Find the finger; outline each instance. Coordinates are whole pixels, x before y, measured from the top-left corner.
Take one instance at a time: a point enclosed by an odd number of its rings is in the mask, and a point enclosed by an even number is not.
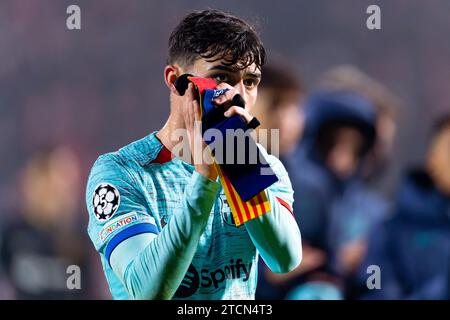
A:
[[[194,86],[191,81],[188,85],[185,95],[186,95],[186,99],[188,99],[188,101],[193,101],[194,99]]]
[[[216,89],[227,89],[227,91],[221,95],[217,97],[214,98],[213,101],[216,105],[220,105],[232,99],[235,95],[239,93],[237,90],[229,85],[226,86],[228,87],[218,88]]]
[[[200,120],[199,119],[199,105],[197,101],[195,99],[192,103],[192,126],[194,137],[197,137],[199,133],[198,131],[199,131],[197,126],[198,126]]]
[[[247,110],[237,106],[231,106],[224,114],[224,116],[229,117],[230,117],[237,114],[244,118],[247,123],[250,122],[253,117],[250,114]]]
[[[231,100],[236,93],[233,93],[229,91],[213,99],[213,103],[218,106],[222,105],[227,102]]]
[[[199,104],[195,99],[193,102],[194,117],[194,121],[198,122],[201,121],[200,112],[200,108]]]
[[[184,101],[182,110],[184,119],[185,121],[186,128],[191,128],[192,126],[194,116],[193,115],[193,101],[195,101],[193,98],[193,87],[192,83],[189,83],[188,87],[185,94],[185,98],[186,100]]]
[[[192,85],[193,84],[189,83],[184,95],[182,97],[182,102],[181,107],[183,115],[186,116],[185,111],[186,113],[187,106],[191,104],[192,98]]]
[[[220,102],[215,104],[216,107],[221,107],[225,108],[225,110],[229,109],[232,106],[236,106],[244,108],[246,103],[245,101],[240,94],[236,91],[236,95],[235,93],[231,98],[227,97],[221,98],[222,99],[218,101]]]

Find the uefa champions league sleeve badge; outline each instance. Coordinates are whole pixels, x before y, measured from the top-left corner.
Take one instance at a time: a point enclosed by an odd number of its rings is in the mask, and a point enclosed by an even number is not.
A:
[[[119,206],[120,202],[120,195],[116,187],[108,183],[102,183],[96,187],[93,197],[92,203],[95,216],[99,221],[103,222],[109,220],[114,214],[117,210]]]

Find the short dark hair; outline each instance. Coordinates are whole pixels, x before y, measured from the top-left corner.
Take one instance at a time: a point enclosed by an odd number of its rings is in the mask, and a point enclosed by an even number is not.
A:
[[[223,59],[225,60],[224,64],[235,67],[239,69],[243,69],[254,63],[260,70],[264,64],[266,54],[262,42],[254,28],[249,24],[243,20],[233,15],[217,10],[205,10],[203,11],[195,11],[187,15],[176,27],[172,33],[169,40],[169,50],[167,63],[172,64],[177,62],[185,66],[190,66],[199,58],[212,59],[216,60]]]

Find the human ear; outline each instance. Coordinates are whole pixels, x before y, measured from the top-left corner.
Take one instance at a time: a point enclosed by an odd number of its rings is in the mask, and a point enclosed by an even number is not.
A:
[[[167,65],[164,70],[164,79],[167,86],[171,92],[177,95],[179,95],[179,94],[176,89],[174,84],[176,79],[182,74],[182,71],[180,67],[176,65]]]

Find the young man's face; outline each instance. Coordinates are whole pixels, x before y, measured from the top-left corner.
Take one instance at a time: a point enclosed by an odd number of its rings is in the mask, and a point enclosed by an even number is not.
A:
[[[189,73],[197,77],[212,78],[216,80],[218,84],[221,83],[226,83],[235,88],[245,101],[246,103],[246,109],[251,110],[255,104],[257,96],[257,88],[261,78],[261,71],[253,64],[244,69],[240,70],[232,66],[228,66],[223,63],[226,62],[222,59],[215,61],[209,61],[203,58],[201,58],[196,60],[194,64],[190,67],[186,68],[182,73]]]

